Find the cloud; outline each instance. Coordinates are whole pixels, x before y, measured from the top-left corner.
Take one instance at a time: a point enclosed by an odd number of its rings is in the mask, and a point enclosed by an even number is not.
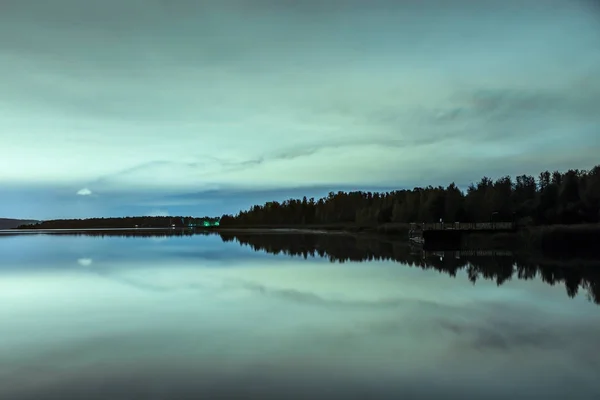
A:
[[[452,1],[406,1],[376,0],[374,4],[357,1],[253,1],[251,6],[244,1],[160,1],[108,0],[96,5],[70,0],[54,0],[51,7],[30,1],[12,2],[0,14],[0,73],[4,78],[0,130],[4,156],[0,158],[0,184],[58,188],[93,187],[95,192],[147,192],[181,193],[206,190],[338,186],[394,185],[403,187],[471,180],[473,171],[483,174],[519,172],[537,174],[540,168],[589,168],[593,160],[579,156],[588,149],[600,151],[597,128],[600,124],[594,105],[600,103],[600,46],[597,14],[590,1],[564,0]],[[529,159],[525,165],[513,165],[516,158]],[[17,156],[27,149],[29,157]]]
[[[168,216],[170,215],[168,211],[163,209],[155,209],[148,213],[149,216],[156,217],[161,217]]]
[[[86,188],[82,188],[84,189],[80,189],[77,193],[77,195],[84,196],[88,196],[93,194],[93,193],[90,189]]]

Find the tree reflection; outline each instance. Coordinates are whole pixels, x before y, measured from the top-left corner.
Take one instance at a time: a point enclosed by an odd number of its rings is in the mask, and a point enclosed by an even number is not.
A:
[[[28,235],[32,235],[36,234],[47,235],[76,236],[110,237],[121,237],[132,238],[136,237],[153,238],[159,238],[176,237],[200,235],[209,235],[209,232],[194,232],[193,230],[179,229],[164,229],[124,230],[114,230],[108,229],[104,230],[98,229],[99,230],[73,231],[66,230],[46,231],[37,231],[24,233],[22,232],[8,233],[8,232],[0,234],[0,237],[4,237]]]
[[[336,234],[323,235],[308,233],[279,234],[271,233],[220,232],[221,239],[226,242],[236,242],[244,246],[248,246],[257,251],[265,251],[269,253],[303,257],[322,257],[338,263],[383,260],[389,260],[424,269],[434,269],[456,278],[458,271],[465,271],[468,278],[474,285],[479,279],[494,280],[498,286],[514,278],[525,280],[539,279],[550,285],[564,284],[569,297],[575,297],[581,289],[587,293],[587,298],[595,303],[600,305],[600,259],[565,259],[547,258],[542,255],[522,254],[515,254],[505,251],[424,252],[405,243],[373,237],[366,237]]]
[[[264,251],[268,253],[306,258],[311,257],[327,258],[331,263],[357,262],[387,260],[394,261],[413,267],[436,270],[456,278],[459,272],[464,271],[468,279],[474,284],[480,279],[495,281],[498,286],[514,278],[524,280],[538,279],[550,285],[564,284],[568,296],[572,298],[582,291],[590,301],[600,305],[600,258],[565,259],[530,254],[516,254],[506,251],[425,251],[411,247],[408,243],[383,237],[336,234],[298,233],[271,231],[260,232],[228,231],[217,232],[182,230],[178,229],[168,230],[126,230],[62,231],[27,233],[78,236],[144,238],[161,238],[200,235],[219,235],[224,242],[236,242],[243,246],[248,246],[255,251]],[[23,233],[3,233],[0,237],[16,236]]]

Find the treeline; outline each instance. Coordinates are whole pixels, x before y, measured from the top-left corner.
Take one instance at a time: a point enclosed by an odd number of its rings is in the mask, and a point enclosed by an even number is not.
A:
[[[50,220],[35,224],[25,225],[19,226],[18,229],[108,229],[139,228],[168,228],[174,226],[180,228],[187,227],[191,224],[201,225],[204,220],[213,223],[219,220],[218,218],[208,217],[198,218],[179,216],[141,216],[139,217],[92,218],[86,219],[66,219]]]
[[[321,257],[337,263],[380,260],[393,261],[424,269],[433,269],[456,278],[458,271],[465,271],[468,278],[474,285],[479,279],[494,280],[498,286],[514,278],[523,280],[540,279],[549,285],[564,284],[568,297],[575,297],[581,290],[585,291],[589,300],[600,305],[600,260],[578,260],[562,261],[558,258],[547,259],[521,255],[497,256],[492,257],[475,255],[455,257],[456,252],[448,252],[446,257],[441,257],[437,251],[427,258],[422,251],[415,251],[409,246],[400,242],[383,241],[376,238],[347,235],[290,234],[283,235],[273,234],[232,233],[219,232],[224,242],[236,242],[250,247],[254,250],[306,258],[311,257]]]
[[[442,220],[448,222],[468,222],[513,221],[523,224],[542,225],[561,224],[596,223],[600,220],[600,165],[590,170],[570,170],[565,173],[544,171],[536,178],[525,174],[514,178],[507,176],[494,180],[484,176],[477,184],[471,184],[464,193],[453,183],[445,187],[429,187],[378,193],[360,191],[331,193],[327,196],[319,199],[290,199],[283,202],[271,201],[240,212],[236,215],[225,215],[221,217],[221,226],[257,226],[339,224],[357,224],[368,225],[388,223],[435,222]]]

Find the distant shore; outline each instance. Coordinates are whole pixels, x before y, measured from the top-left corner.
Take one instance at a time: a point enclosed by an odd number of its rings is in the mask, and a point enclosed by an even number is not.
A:
[[[407,236],[410,224],[404,223],[391,223],[375,225],[366,225],[341,223],[339,224],[308,224],[304,225],[292,224],[286,224],[278,225],[274,224],[256,225],[237,225],[215,226],[206,227],[200,226],[193,227],[177,226],[173,227],[169,226],[143,227],[128,226],[104,227],[95,225],[95,226],[86,227],[82,226],[72,227],[51,228],[32,226],[25,228],[14,228],[6,231],[13,233],[20,232],[61,231],[98,231],[125,230],[129,231],[146,230],[161,230],[161,231],[190,229],[200,231],[230,231],[234,230],[238,231],[269,232],[285,230],[294,231],[319,232],[346,232],[350,233],[365,232],[401,235]]]
[[[538,249],[550,252],[565,252],[576,253],[580,251],[598,251],[598,243],[600,243],[600,224],[557,225],[525,226],[513,232],[502,232],[491,234],[484,234],[472,233],[465,235],[464,248],[517,248]],[[315,234],[368,234],[392,238],[396,240],[408,240],[408,233],[411,225],[407,223],[386,223],[375,225],[343,224],[283,225],[239,225],[204,227],[189,228],[179,227],[143,227],[69,228],[59,229],[37,228],[0,230],[0,234],[61,233],[110,232],[159,232],[163,233],[172,231],[205,232],[239,232],[259,234],[273,234],[287,232]]]

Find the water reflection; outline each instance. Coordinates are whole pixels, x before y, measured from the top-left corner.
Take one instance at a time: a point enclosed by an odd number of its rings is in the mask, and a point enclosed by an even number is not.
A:
[[[312,257],[326,257],[332,262],[391,260],[424,269],[434,269],[456,278],[458,271],[465,270],[469,280],[475,284],[478,279],[494,280],[498,286],[514,278],[525,280],[540,279],[549,285],[564,284],[569,297],[575,297],[581,289],[585,291],[589,300],[600,305],[600,259],[568,259],[546,258],[542,255],[516,254],[510,251],[423,251],[409,246],[402,242],[371,237],[343,235],[289,234],[288,235],[243,233],[220,233],[224,242],[236,241],[242,245],[249,246],[256,251],[264,251],[274,254],[283,254],[305,258]]]
[[[577,261],[575,278],[569,276],[565,262],[530,258],[509,253],[483,254],[421,253],[401,243],[340,235],[223,233],[192,236],[178,231],[149,236],[147,232],[94,233],[80,234],[0,236],[0,398],[13,400],[78,399],[307,399],[503,399],[507,398],[550,399],[597,399],[600,392],[597,376],[599,368],[600,309],[580,295],[568,300],[564,289],[547,283],[577,282],[580,291],[598,280],[588,271],[595,261]]]
[[[132,238],[136,237],[155,238],[182,237],[190,237],[196,235],[209,235],[210,231],[202,232],[196,232],[186,229],[143,228],[132,230],[127,228],[121,229],[108,229],[72,230],[67,229],[55,230],[0,230],[0,238],[5,237],[11,237],[27,235],[44,235],[67,236],[75,236],[98,237],[102,238],[109,237],[123,237]]]
[[[436,270],[455,278],[460,270],[465,272],[468,279],[474,284],[480,279],[495,281],[498,286],[512,279],[527,280],[538,279],[550,285],[564,284],[568,296],[573,298],[583,291],[588,300],[600,305],[600,253],[598,258],[587,257],[582,259],[549,257],[539,254],[515,253],[509,250],[431,251],[427,251],[409,246],[406,242],[379,237],[339,234],[319,234],[285,230],[281,231],[243,232],[226,231],[217,233],[208,231],[195,232],[188,230],[175,229],[103,230],[99,229],[88,231],[42,231],[36,233],[45,235],[102,238],[150,238],[156,243],[163,243],[169,238],[201,236],[220,237],[224,243],[233,242],[249,247],[256,252],[265,252],[271,254],[307,258],[324,258],[335,263],[381,261],[394,261],[412,267]],[[90,266],[92,262],[91,258],[81,257],[77,262],[82,266]],[[5,231],[0,234],[0,238],[21,236],[23,234]],[[182,256],[187,253],[180,248],[175,250]],[[215,252],[214,258],[223,257]],[[194,251],[191,256],[199,256]],[[35,234],[28,230],[27,235]],[[143,257],[138,254],[136,258]]]

